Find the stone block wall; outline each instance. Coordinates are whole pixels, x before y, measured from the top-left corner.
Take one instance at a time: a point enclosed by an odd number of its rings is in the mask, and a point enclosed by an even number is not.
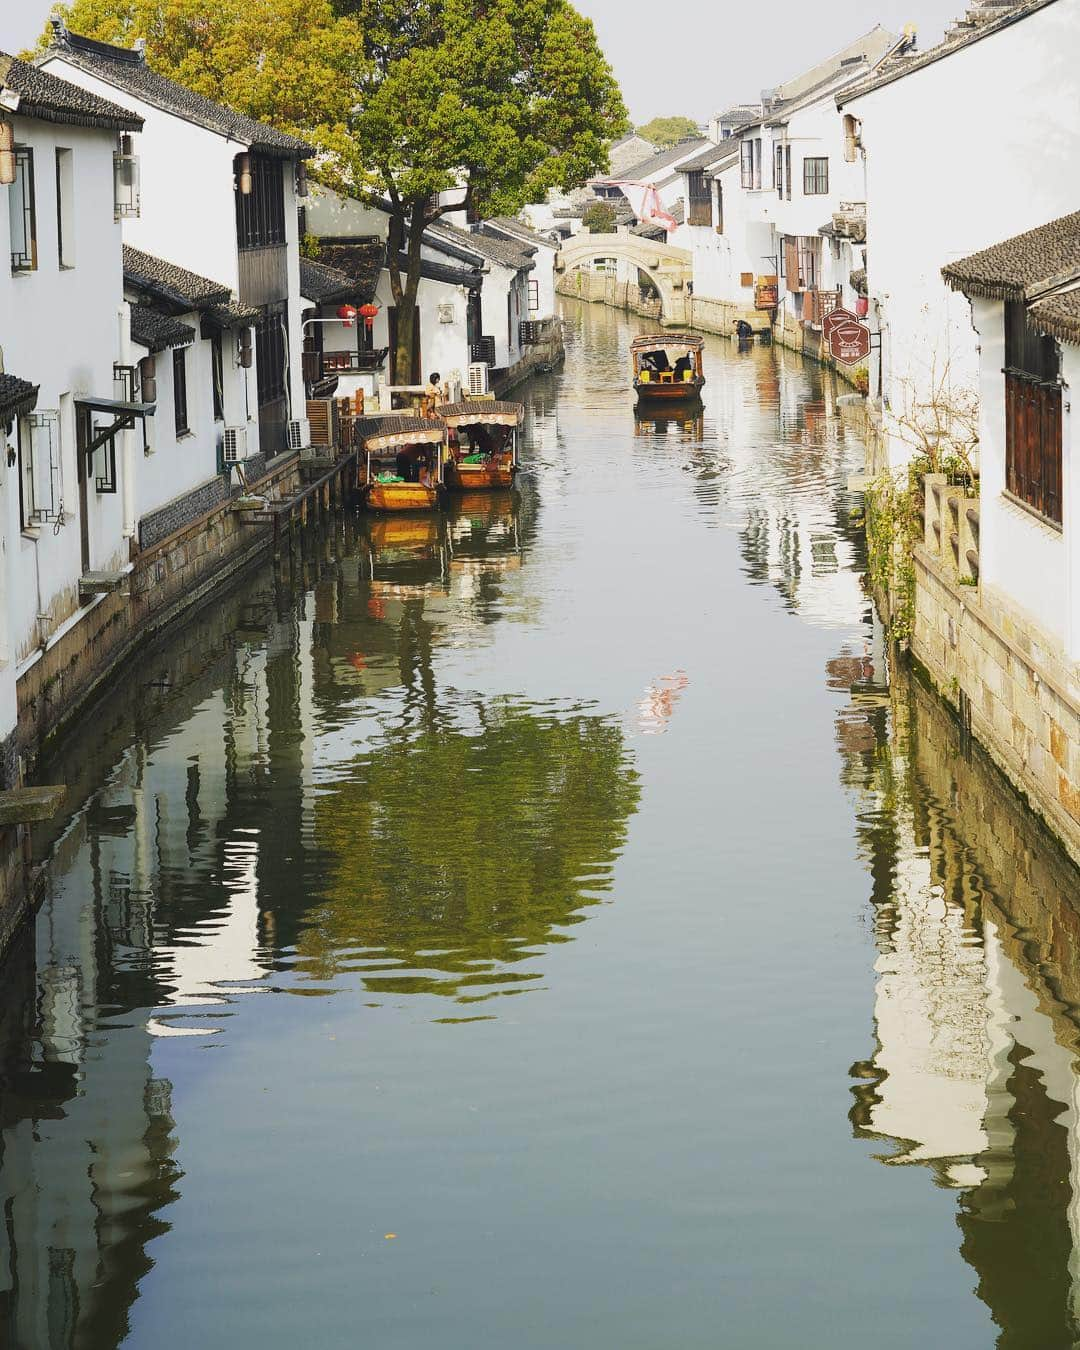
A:
[[[658,320],[661,315],[661,300],[657,297],[642,300],[640,288],[635,282],[620,282],[613,276],[587,271],[582,268],[558,274],[556,285],[557,293],[596,303],[600,303]],[[676,322],[681,321],[681,316],[674,316],[671,321]]]
[[[17,681],[18,714],[17,751],[24,765],[32,762],[47,739],[72,720],[100,691],[111,670],[135,648],[257,554],[266,545],[270,526],[253,524],[245,514],[230,511],[227,496],[192,520],[190,494],[174,504],[188,522],[135,555],[125,588],[99,597],[85,606],[77,622],[52,640]],[[251,482],[251,489],[272,499],[292,494],[299,482],[298,456],[285,457],[259,479]]]
[[[983,588],[961,585],[954,574],[924,547],[915,548],[916,601],[912,651],[942,695],[957,708],[980,744],[1062,843],[1074,862],[1080,863],[1080,682],[1062,653],[1024,616],[1010,609],[1001,598]]]

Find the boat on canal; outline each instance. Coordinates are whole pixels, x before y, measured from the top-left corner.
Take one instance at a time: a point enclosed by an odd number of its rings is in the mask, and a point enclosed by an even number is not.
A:
[[[703,339],[698,335],[674,332],[639,336],[630,343],[632,381],[639,403],[688,403],[699,399],[705,383],[702,368]]]
[[[447,431],[446,424],[440,420],[408,416],[386,415],[358,419],[355,432],[360,452],[361,497],[366,509],[377,512],[431,511],[437,507],[444,482]]]
[[[438,406],[434,412],[448,427],[449,447],[446,476],[448,488],[468,492],[510,488],[518,469],[518,433],[524,419],[524,407],[520,403],[478,400]]]

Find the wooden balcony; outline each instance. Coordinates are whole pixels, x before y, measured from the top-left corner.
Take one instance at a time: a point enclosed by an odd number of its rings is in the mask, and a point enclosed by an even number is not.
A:
[[[303,380],[310,385],[339,374],[373,372],[381,370],[385,365],[389,348],[362,352],[354,350],[318,352],[305,350],[302,355]]]

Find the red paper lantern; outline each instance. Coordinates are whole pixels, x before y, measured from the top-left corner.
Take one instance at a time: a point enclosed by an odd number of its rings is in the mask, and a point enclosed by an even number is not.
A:
[[[372,329],[374,320],[379,311],[379,307],[374,304],[369,302],[361,306],[358,312],[364,319],[367,329]]]
[[[862,296],[856,296],[855,309],[856,314],[859,318],[863,318],[867,316],[869,309],[869,302],[868,297]]]
[[[347,304],[342,304],[337,311],[337,318],[342,321],[344,327],[351,327],[355,322],[357,315],[357,311],[354,306]]]

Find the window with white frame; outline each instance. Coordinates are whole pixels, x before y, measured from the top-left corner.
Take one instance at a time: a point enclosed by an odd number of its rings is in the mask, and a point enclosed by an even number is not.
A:
[[[19,472],[21,523],[23,528],[30,528],[40,523],[58,520],[63,509],[61,467],[60,421],[59,410],[38,410],[19,419]]]
[[[13,272],[36,270],[37,263],[36,212],[33,150],[28,147],[18,145],[15,149],[15,178],[8,191],[10,234],[11,266]]]

